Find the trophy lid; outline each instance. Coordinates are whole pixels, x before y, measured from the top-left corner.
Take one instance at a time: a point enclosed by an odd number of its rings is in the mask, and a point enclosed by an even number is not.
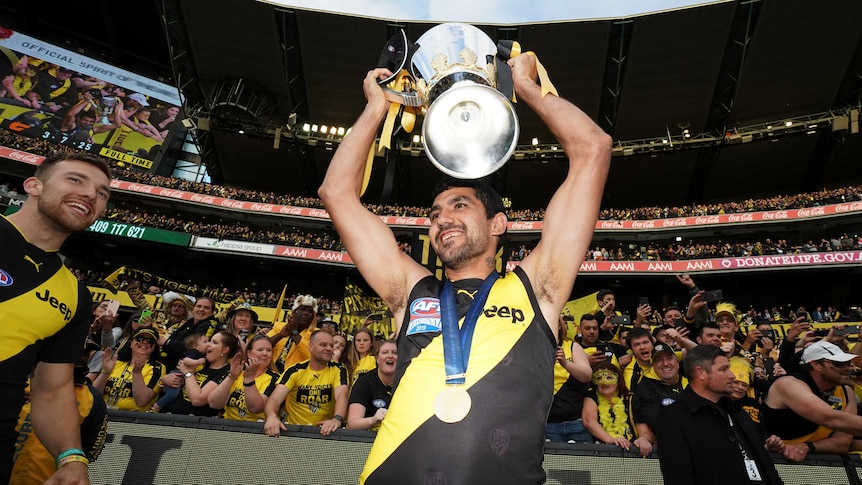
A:
[[[455,23],[445,23],[431,28],[416,41],[411,61],[411,71],[415,79],[422,79],[430,86],[453,71],[469,71],[477,74],[487,80],[488,84],[495,86],[494,61],[497,51],[497,47],[493,40],[481,30],[469,24]]]
[[[519,133],[519,123],[513,106],[501,93],[492,87],[467,81],[463,81],[454,84],[437,98],[427,111],[422,129],[423,141],[428,159],[442,172],[455,178],[468,179],[480,178],[494,172],[503,166],[515,150]]]

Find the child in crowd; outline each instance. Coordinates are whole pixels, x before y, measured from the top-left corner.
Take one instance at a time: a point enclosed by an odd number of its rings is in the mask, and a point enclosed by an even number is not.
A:
[[[179,362],[191,367],[195,365],[199,368],[205,364],[205,356],[207,349],[208,339],[206,335],[202,334],[193,334],[187,336],[183,341],[186,349]],[[182,384],[178,387],[165,387],[165,394],[157,400],[155,404],[151,407],[151,412],[158,412],[170,403],[177,399],[182,388]],[[168,373],[181,373],[180,369],[173,369]]]

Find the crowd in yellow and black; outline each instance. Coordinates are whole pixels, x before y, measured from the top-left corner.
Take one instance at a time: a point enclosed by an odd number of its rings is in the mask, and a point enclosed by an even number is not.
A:
[[[88,376],[111,409],[223,417],[227,419],[267,422],[267,434],[279,434],[282,423],[321,426],[321,432],[327,434],[344,425],[354,429],[375,429],[384,418],[391,395],[397,357],[395,342],[371,331],[377,316],[369,314],[360,327],[349,334],[330,316],[342,313],[340,303],[308,295],[287,296],[281,304],[287,312],[286,321],[261,322],[252,303],[256,295],[247,291],[232,292],[237,297],[219,311],[211,298],[186,295],[126,280],[124,288],[139,311],[123,322],[111,311],[109,300],[93,306],[93,323],[88,341]],[[160,309],[153,308],[146,294],[161,298]]]
[[[664,436],[662,410],[678,399],[693,371],[681,363],[689,351],[701,346],[714,346],[727,358],[734,378],[728,380],[725,392],[768,432],[781,437],[785,458],[802,461],[809,453],[844,453],[862,449],[862,418],[856,415],[857,403],[862,397],[862,373],[856,365],[862,352],[857,342],[862,313],[857,305],[838,310],[827,303],[809,312],[802,308],[740,309],[725,300],[713,303],[688,274],[676,276],[689,297],[688,304],[657,309],[644,302],[630,318],[618,311],[613,290],[598,291],[593,313],[559,316],[560,345],[556,358],[554,398],[546,433],[548,441],[605,443],[650,454],[654,445],[673,447],[674,440]],[[218,313],[213,300],[143,287],[130,280],[126,289],[139,311],[122,323],[104,302],[94,307],[87,359],[90,379],[109,407],[136,411],[213,416],[264,423],[264,433],[277,436],[286,424],[319,426],[324,435],[344,427],[375,430],[386,417],[398,357],[394,342],[371,331],[376,315],[369,315],[361,327],[348,335],[331,316],[338,314],[341,305],[308,295],[293,295],[285,300],[286,320],[262,326],[252,305],[271,306],[279,299],[274,291],[220,290],[237,298]],[[860,200],[859,186],[789,196],[683,208],[647,208],[603,211],[604,218],[666,217],[797,207]],[[693,254],[778,254],[796,251],[839,251],[859,248],[857,235],[827,234],[818,243],[785,241],[695,243]],[[154,176],[114,165],[115,177],[201,193],[265,202],[320,207],[319,199],[257,192]],[[130,217],[167,227],[220,232],[223,222],[202,220],[192,227],[169,215],[119,206],[107,217]],[[684,242],[666,248],[630,247],[621,252],[625,258],[681,258],[692,252]],[[293,228],[273,237],[339,249],[335,235]],[[379,214],[423,216],[425,212],[413,208],[378,206],[372,209]],[[18,137],[13,147],[37,152],[41,141]],[[613,259],[612,252],[598,247],[590,258]],[[541,219],[541,211],[520,212],[512,218]],[[164,306],[156,310],[144,294],[160,295]],[[79,278],[98,280],[105,275],[77,270]],[[229,230],[218,237],[237,237]]]
[[[791,461],[803,461],[809,453],[845,453],[862,450],[862,440],[857,439],[862,428],[862,416],[857,416],[857,405],[862,399],[862,371],[859,366],[862,346],[857,344],[862,311],[857,305],[840,311],[831,307],[809,310],[794,306],[761,310],[737,308],[728,298],[714,303],[709,291],[700,289],[689,274],[676,276],[688,298],[688,304],[654,309],[646,302],[637,308],[634,319],[620,313],[614,291],[603,289],[596,293],[597,312],[559,318],[560,345],[555,368],[555,395],[545,437],[550,441],[567,443],[603,443],[627,449],[634,446],[645,456],[657,445],[665,452],[687,444],[673,421],[679,414],[679,405],[672,414],[667,408],[681,399],[691,380],[706,379],[718,402],[701,404],[725,409],[740,408],[755,422],[765,438],[774,434],[775,447],[769,447]],[[709,354],[707,363],[700,362],[703,353]],[[697,416],[700,407],[690,409]]]
[[[635,208],[602,208],[599,214],[599,220],[643,220],[738,213],[811,207],[847,202],[862,201],[862,184],[816,191],[737,201],[679,206],[650,206]],[[151,174],[127,167],[119,167],[116,160],[105,158],[112,167],[115,178],[195,193],[246,201],[316,208],[323,208],[322,202],[316,197],[300,196],[197,182]],[[75,152],[72,148],[66,147],[0,130],[0,145],[44,156],[60,152]],[[410,206],[365,204],[374,213],[380,215],[415,217],[427,217],[427,208]],[[542,221],[544,209],[518,209],[506,211],[510,221]]]

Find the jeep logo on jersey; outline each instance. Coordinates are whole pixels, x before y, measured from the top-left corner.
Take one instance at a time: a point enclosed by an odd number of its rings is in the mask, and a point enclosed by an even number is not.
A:
[[[488,307],[483,310],[484,316],[488,318],[498,317],[510,319],[512,324],[523,322],[525,318],[523,311],[519,309],[502,306],[498,307],[494,305]]]
[[[73,313],[72,309],[68,307],[65,303],[60,302],[54,297],[50,296],[50,291],[46,289],[43,297],[39,292],[35,293],[37,298],[42,301],[48,302],[51,306],[58,309],[60,313],[64,315],[64,319],[67,321],[71,320]]]
[[[13,278],[5,271],[1,269],[0,270],[0,287],[4,287],[11,286],[13,283]]]
[[[411,335],[420,333],[437,332],[441,331],[441,320],[440,303],[438,298],[426,297],[422,297],[413,301],[410,306],[410,317],[406,334]]]

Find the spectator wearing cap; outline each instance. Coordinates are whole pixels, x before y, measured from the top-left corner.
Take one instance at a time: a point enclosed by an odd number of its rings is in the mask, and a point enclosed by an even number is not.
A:
[[[252,333],[253,327],[259,319],[258,314],[254,311],[249,303],[243,302],[227,314],[226,322],[226,331],[237,337],[243,350],[246,348],[247,340]]]
[[[310,336],[317,329],[316,322],[316,315],[318,307],[318,301],[311,295],[298,295],[295,299],[288,317],[287,322],[277,322],[267,334],[273,346],[273,362],[278,372],[283,372],[287,368],[297,363],[310,359]]]
[[[751,354],[747,349],[755,344],[761,335],[759,331],[755,329],[751,329],[741,344],[741,340],[738,313],[734,304],[726,302],[720,302],[716,304],[715,315],[715,321],[719,327],[722,343],[721,348],[726,352],[728,357],[739,355],[747,357]]]
[[[661,409],[670,405],[677,399],[682,391],[687,385],[687,380],[680,375],[679,361],[673,348],[663,343],[658,343],[653,347],[651,368],[645,374],[634,390],[635,397],[632,406],[635,425],[639,436],[649,436],[655,434],[658,416]]]
[[[690,385],[680,393],[674,402],[660,410],[656,430],[659,443],[658,452],[664,485],[695,485],[756,483],[766,485],[783,484],[766,450],[780,452],[785,447],[777,436],[767,437],[736,402],[730,399],[734,377],[727,357],[718,347],[703,344],[687,352],[684,361],[686,374],[691,377]]]
[[[76,93],[71,80],[74,71],[66,68],[52,65],[52,67],[38,72],[36,78],[36,82],[32,89],[27,95],[34,109],[48,110],[54,113],[68,107],[77,102]]]
[[[318,328],[334,336],[338,333],[338,324],[330,318],[325,316],[323,317],[318,316]]]
[[[842,351],[838,346],[824,340],[820,340],[807,346],[802,352],[799,372],[778,378],[770,387],[761,407],[764,424],[768,432],[778,435],[786,442],[784,457],[792,460],[803,461],[808,453],[847,453],[850,449],[853,435],[862,435],[862,417],[856,415],[857,405],[853,394],[851,377],[852,371],[851,362],[859,356]]]
[[[109,408],[126,410],[147,411],[155,401],[161,388],[161,378],[165,372],[165,368],[157,359],[159,355],[159,348],[156,331],[150,327],[140,327],[131,334],[131,358],[127,361],[118,359],[118,355],[109,350],[103,353],[101,374],[93,381],[93,386],[103,397]]]
[[[732,391],[730,398],[735,401],[743,410],[747,412],[754,423],[761,423],[762,419],[760,409],[760,400],[755,389],[752,385],[754,381],[754,371],[751,363],[743,357],[736,356],[729,359],[731,372],[734,374],[734,379],[731,385]]]

